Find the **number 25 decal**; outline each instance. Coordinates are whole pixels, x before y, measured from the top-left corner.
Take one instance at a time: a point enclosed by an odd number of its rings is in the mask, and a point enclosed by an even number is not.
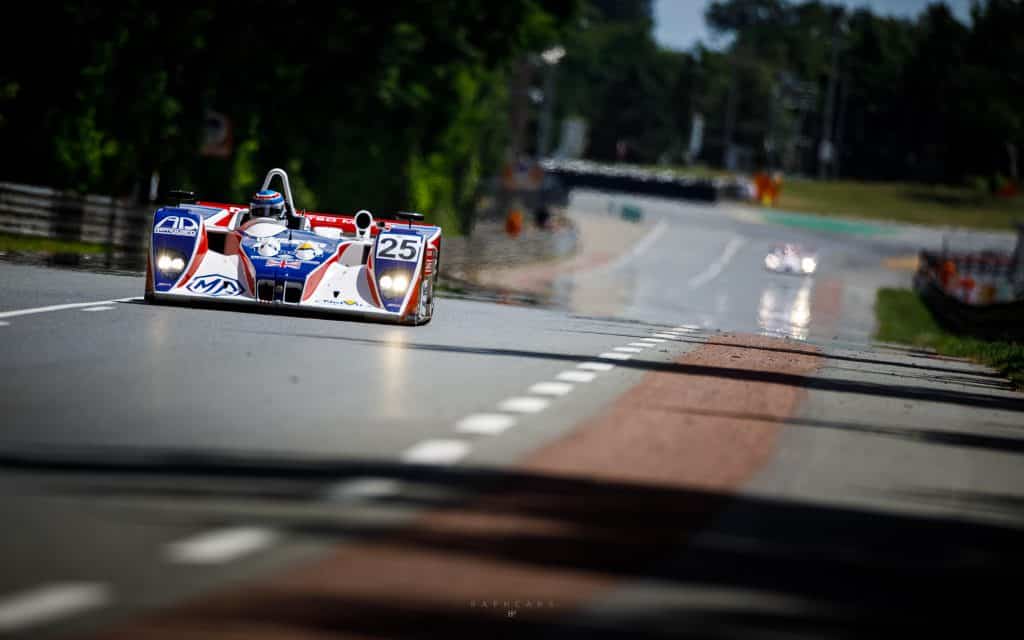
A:
[[[400,239],[393,236],[386,236],[379,239],[378,243],[376,256],[380,258],[407,261],[414,261],[418,258],[421,242],[420,237],[407,237]]]

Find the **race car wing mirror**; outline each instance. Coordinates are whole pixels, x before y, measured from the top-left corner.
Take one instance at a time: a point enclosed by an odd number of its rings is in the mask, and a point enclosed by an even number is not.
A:
[[[395,218],[406,221],[408,222],[410,227],[414,221],[418,222],[422,222],[424,220],[424,216],[422,213],[414,212],[407,212],[402,211],[395,213]]]

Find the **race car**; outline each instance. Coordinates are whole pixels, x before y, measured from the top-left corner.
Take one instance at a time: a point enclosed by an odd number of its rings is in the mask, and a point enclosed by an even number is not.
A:
[[[442,228],[424,223],[422,213],[400,212],[378,220],[366,209],[349,216],[296,210],[286,171],[274,168],[266,174],[263,186],[248,206],[196,201],[191,193],[175,192],[179,204],[160,208],[154,214],[146,278],[146,300],[153,302],[203,302],[261,306],[267,309],[306,310],[375,319],[418,326],[431,321],[435,304],[434,289],[440,262]],[[283,194],[269,189],[274,178],[281,179]]]
[[[770,271],[781,273],[788,273],[808,275],[813,274],[818,266],[818,254],[813,251],[796,244],[787,243],[773,246],[764,259],[765,268]]]

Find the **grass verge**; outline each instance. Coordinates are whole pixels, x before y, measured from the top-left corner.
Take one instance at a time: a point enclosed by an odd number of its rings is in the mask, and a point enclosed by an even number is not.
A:
[[[1012,342],[988,341],[954,335],[942,330],[917,294],[910,290],[882,288],[878,291],[875,309],[878,326],[876,340],[898,343],[921,347],[929,347],[943,355],[968,358],[989,365],[1008,377],[1019,389],[1024,390],[1024,344]]]
[[[0,251],[5,252],[9,251],[28,252],[65,253],[90,254],[101,254],[106,252],[106,247],[101,244],[87,243],[75,241],[69,241],[31,236],[24,236],[8,234],[0,234]]]
[[[818,181],[793,179],[784,181],[777,205],[779,209],[825,215],[845,216],[919,224],[991,229],[1012,229],[1015,221],[1024,221],[1024,195],[1013,198],[1000,198],[984,195],[965,187],[900,183],[840,181]]]

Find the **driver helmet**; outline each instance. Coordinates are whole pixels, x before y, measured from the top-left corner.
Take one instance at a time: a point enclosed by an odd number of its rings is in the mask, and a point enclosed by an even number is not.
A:
[[[250,218],[270,218],[283,221],[286,217],[286,210],[285,201],[282,195],[278,192],[271,190],[265,189],[258,192],[254,195],[250,205]]]

